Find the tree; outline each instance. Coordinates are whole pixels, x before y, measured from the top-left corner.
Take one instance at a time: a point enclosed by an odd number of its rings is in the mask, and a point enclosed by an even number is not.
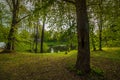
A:
[[[78,43],[78,52],[76,64],[76,69],[77,69],[83,72],[84,73],[89,73],[90,71],[90,55],[89,40],[89,30],[88,17],[87,13],[86,0],[76,0],[76,4],[75,2],[76,7],[77,21],[77,29]]]
[[[35,43],[36,43],[36,46],[35,46],[35,53],[37,53],[38,50],[38,38],[39,38],[39,31],[38,30],[40,30],[38,29],[39,22],[37,22],[37,25],[35,25],[36,27],[35,27],[36,28],[36,31],[35,31]],[[39,20],[38,20],[39,21]]]
[[[6,0],[7,3],[9,7],[10,13],[11,11],[11,17],[12,15],[11,19],[12,18],[11,22],[11,26],[8,34],[8,38],[7,41],[8,39],[7,43],[5,51],[6,51],[10,52],[15,50],[15,44],[17,40],[16,39],[16,35],[18,31],[18,26],[19,28],[18,23],[20,22],[24,19],[30,15],[31,14],[28,15],[27,16],[25,12],[27,11],[23,11],[21,10],[24,8],[26,10],[28,9],[25,7],[25,1],[21,0]],[[20,11],[22,14],[23,15],[20,15]]]
[[[42,24],[43,22],[42,27],[41,39],[40,52],[43,53],[43,49],[44,37],[45,26],[46,18],[46,14],[47,16],[46,10],[43,10],[43,19]]]
[[[76,9],[77,21],[77,31],[78,45],[78,53],[77,57],[76,66],[75,66],[77,70],[79,70],[84,73],[85,73],[85,74],[90,72],[90,54],[89,39],[89,27],[88,18],[87,9],[86,0],[75,0],[75,2],[71,0],[63,0],[70,3],[75,4]]]
[[[8,36],[8,42],[6,48],[6,49],[11,51],[15,49],[15,42],[16,38],[15,40],[15,35],[17,31],[18,27],[17,28],[18,18],[19,10],[20,4],[19,0],[12,0],[12,7],[11,5],[12,9],[12,21],[10,30]]]
[[[94,25],[91,25],[90,28],[90,38],[93,50],[94,51],[96,51],[95,38],[96,37],[94,31]]]
[[[102,0],[99,0],[99,10],[100,8],[99,17],[99,49],[101,52],[102,48],[102,30],[103,26],[102,28],[103,24],[103,17],[102,19],[103,15],[103,11],[102,4]]]
[[[44,15],[43,22],[42,30],[41,37],[41,44],[40,49],[41,47],[40,52],[43,53],[43,47],[44,37],[45,25],[45,20],[46,20]]]

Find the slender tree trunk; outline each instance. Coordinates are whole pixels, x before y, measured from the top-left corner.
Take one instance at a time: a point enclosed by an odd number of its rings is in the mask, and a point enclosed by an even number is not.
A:
[[[44,35],[45,23],[45,17],[44,17],[42,30],[41,38],[41,42],[40,49],[41,47],[40,52],[41,53],[43,53],[43,45],[44,39]]]
[[[102,23],[100,21],[99,32],[99,50],[102,50]]]
[[[36,29],[35,42],[36,42],[35,45],[36,43],[35,49],[35,53],[37,53],[38,49],[38,33],[39,35],[38,30],[38,22],[37,24]]]
[[[10,51],[14,51],[15,49],[15,42],[16,38],[15,40],[15,35],[17,32],[18,27],[17,26],[18,17],[19,9],[19,0],[12,0],[13,5],[12,16],[12,21],[11,28],[9,32],[8,38],[8,42],[6,46],[6,50]]]
[[[32,27],[31,18],[28,19],[29,27]],[[30,50],[32,53],[32,40],[30,38]],[[32,30],[30,28],[29,32],[32,33]]]
[[[36,35],[35,31],[36,33],[35,29],[36,31],[35,24],[33,24],[34,26],[34,35],[33,39],[34,37],[33,42],[33,51],[35,51],[35,41],[36,43],[35,36]]]
[[[101,52],[102,48],[102,15],[100,13],[100,19],[99,32],[99,49]]]
[[[100,0],[99,6],[100,10],[100,14],[99,12],[100,16],[100,20],[99,29],[99,50],[102,50],[102,23],[103,25],[102,16],[102,0]]]
[[[87,0],[76,0],[76,7],[77,21],[77,28],[78,42],[78,52],[76,64],[76,69],[77,69],[83,72],[84,73],[89,73],[90,71],[90,55],[89,40],[89,27],[87,14],[86,1]]]
[[[92,43],[93,51],[96,51],[95,40],[94,39],[95,35],[94,34],[94,30],[92,26],[91,33],[91,39]]]
[[[94,38],[92,36],[92,41],[93,51],[96,51],[96,48]]]

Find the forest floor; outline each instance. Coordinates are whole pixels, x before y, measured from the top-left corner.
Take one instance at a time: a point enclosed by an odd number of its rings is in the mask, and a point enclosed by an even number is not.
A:
[[[0,54],[0,80],[85,80],[85,77],[80,76],[75,74],[75,73],[70,71],[68,68],[75,64],[77,53],[76,51],[71,51],[67,54],[64,53],[66,52],[56,53],[47,53],[43,54],[37,53],[16,53],[4,54]],[[99,78],[99,76],[93,75],[87,79],[88,80],[120,80],[120,48],[104,48],[104,50],[102,51],[91,51],[91,65],[97,68],[102,70],[103,71],[102,75],[103,73],[104,78]],[[98,71],[99,73],[99,70]]]

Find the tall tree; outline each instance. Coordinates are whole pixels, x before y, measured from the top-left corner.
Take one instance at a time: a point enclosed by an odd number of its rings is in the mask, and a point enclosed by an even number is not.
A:
[[[39,31],[38,27],[39,23],[39,19],[36,26],[35,24],[36,28],[36,29],[35,33],[36,31],[35,36],[35,44],[36,42],[35,49],[35,53],[37,53],[38,49],[38,43],[39,33],[38,29]]]
[[[89,73],[90,71],[90,55],[89,40],[89,27],[88,18],[87,11],[86,0],[76,0],[76,4],[75,2],[76,6],[76,10],[77,18],[77,28],[78,42],[78,52],[76,64],[76,69],[77,69],[83,72],[84,73]]]
[[[95,38],[96,37],[94,31],[94,25],[91,25],[90,28],[90,36],[91,44],[94,52],[95,51],[96,51]]]
[[[43,53],[43,48],[44,36],[45,24],[46,18],[45,20],[45,16],[44,14],[43,21],[42,29],[41,38],[41,42],[40,49],[40,53]]]
[[[11,26],[8,37],[8,42],[6,48],[6,49],[11,51],[15,49],[15,42],[16,38],[15,40],[15,35],[17,31],[18,27],[17,28],[18,18],[19,10],[20,4],[20,0],[13,0],[11,1],[12,5],[11,8],[12,6],[12,21]]]
[[[21,0],[6,0],[7,3],[11,12],[11,17],[12,15],[11,19],[12,17],[11,23],[10,30],[8,34],[8,38],[7,41],[8,39],[5,51],[10,51],[10,52],[15,50],[16,35],[16,34],[18,30],[18,23],[22,21],[24,19],[30,15],[31,14],[27,15],[26,15],[27,10],[28,10],[25,6],[25,1]],[[22,14],[23,15],[20,15],[20,11]],[[25,9],[26,11],[24,11]]]
[[[43,19],[42,22],[42,30],[41,37],[41,41],[40,44],[41,42],[40,47],[40,53],[43,53],[43,49],[44,37],[45,26],[46,18],[46,13],[47,15],[46,10],[44,7],[43,11],[42,16],[43,14],[42,19]],[[42,1],[42,5],[46,4],[44,3],[46,2]]]
[[[99,10],[100,8],[99,17],[99,50],[102,50],[102,31],[103,21],[102,16],[103,18],[103,11],[102,4],[102,0],[99,0]]]

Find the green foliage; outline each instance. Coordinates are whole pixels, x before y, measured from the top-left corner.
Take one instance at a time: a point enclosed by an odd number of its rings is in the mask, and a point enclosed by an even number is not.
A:
[[[77,74],[81,76],[84,75],[82,71],[78,70],[77,69]]]
[[[87,74],[90,76],[91,74],[93,77],[93,74],[99,76],[103,76],[104,74],[104,73],[100,68],[94,67],[92,65],[91,70],[91,72]],[[72,65],[68,64],[70,65],[66,68],[71,72],[75,72],[75,73],[80,76],[84,76],[84,73],[81,71],[76,69],[75,66],[76,65]]]
[[[16,43],[17,47],[16,45],[16,51],[22,52],[26,52],[30,51],[31,44],[27,42],[20,42]]]
[[[48,52],[49,47],[48,46],[46,43],[43,43],[43,52]]]
[[[22,20],[17,26],[18,27],[18,34],[16,34],[17,44],[20,42],[21,44],[32,43],[34,39],[33,40],[35,32],[34,27],[39,26],[39,35],[41,35],[41,28],[42,22],[46,17],[46,24],[45,28],[49,30],[45,30],[45,34],[44,41],[48,46],[65,45],[67,45],[71,50],[71,45],[77,49],[77,33],[76,28],[77,30],[76,23],[76,11],[75,6],[64,1],[58,0],[60,1],[52,0],[46,0],[41,1],[34,0],[36,1],[29,0],[25,1],[20,1],[19,21],[21,18],[27,15],[29,15],[27,19],[27,17],[23,19]],[[120,13],[119,4],[118,0],[114,1],[116,0],[104,1],[100,2],[100,0],[94,0],[96,1],[91,0],[87,1],[87,5],[89,5],[88,9],[88,11],[90,27],[90,47],[93,48],[93,43],[95,44],[96,50],[99,46],[99,29],[98,27],[100,23],[100,15],[102,14],[103,23],[102,34],[102,46],[105,47],[111,47],[120,46],[120,32],[119,34],[120,28],[120,19],[119,15]],[[7,5],[9,3],[10,4],[13,2],[9,0],[7,0],[8,2],[7,4],[3,1],[1,1],[0,6],[0,41],[5,42],[7,42],[7,39],[10,27],[7,27],[11,25],[11,19],[12,17],[10,8],[7,7],[12,5]],[[98,4],[100,4],[102,8],[102,10],[100,10],[100,8]],[[96,5],[91,5],[94,4]],[[46,52],[47,48],[45,51]],[[38,23],[39,21],[39,25]],[[92,40],[93,38],[93,42]]]
[[[7,42],[7,36],[9,32],[8,33],[9,29],[10,28],[6,27],[0,26],[0,42]]]
[[[103,76],[104,74],[104,73],[100,68],[94,67],[92,65],[91,72],[92,73],[94,73],[99,76]]]
[[[99,76],[103,76],[104,74],[104,73],[101,69],[94,66],[91,66],[91,72],[87,74],[90,76],[93,76],[93,74]],[[85,76],[83,72],[79,70],[78,71],[75,67],[75,65],[69,64],[67,68],[70,72],[75,72],[77,75],[81,76]]]
[[[22,51],[30,51],[31,47],[31,42],[30,41],[31,37],[29,32],[26,30],[24,29],[20,31],[15,35],[16,37],[17,42],[16,40],[16,47],[15,45],[16,49],[15,47],[16,50],[21,52]]]
[[[19,32],[20,33],[16,35],[16,37],[18,41],[21,41],[26,42],[24,41],[29,42],[31,38],[31,37],[30,33],[26,30],[24,30],[26,29],[22,30]]]

